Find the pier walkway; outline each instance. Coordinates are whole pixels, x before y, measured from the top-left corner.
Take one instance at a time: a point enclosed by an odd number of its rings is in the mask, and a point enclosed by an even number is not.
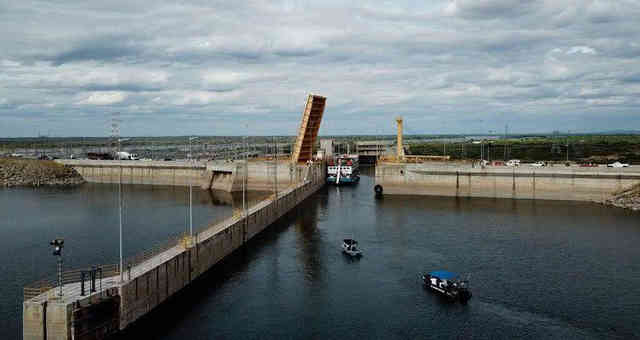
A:
[[[85,295],[82,294],[78,271],[73,271],[77,275],[65,276],[62,297],[58,296],[58,288],[47,281],[25,288],[25,300],[23,304],[24,340],[39,339],[102,339],[123,329],[182,289],[225,257],[293,208],[325,184],[325,165],[321,163],[300,165],[304,170],[304,177],[298,182],[247,209],[246,214],[237,214],[221,222],[211,225],[199,233],[176,240],[163,250],[130,265],[125,265],[121,281],[120,268],[116,265],[108,266],[104,277],[96,282],[96,292],[90,292],[90,283],[85,281]]]

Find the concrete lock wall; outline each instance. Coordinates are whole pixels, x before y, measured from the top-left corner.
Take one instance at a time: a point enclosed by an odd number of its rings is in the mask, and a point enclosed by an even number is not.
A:
[[[274,187],[274,182],[277,182],[279,188],[300,182],[305,174],[306,165],[297,165],[287,161],[280,161],[276,163],[272,161],[250,161],[246,167],[243,161],[219,161],[206,163],[170,162],[156,161],[152,162],[132,161],[63,160],[57,162],[71,166],[88,182],[99,183],[118,183],[121,179],[124,184],[164,185],[175,186],[186,186],[190,185],[199,186],[205,189],[212,189],[228,191],[242,191],[242,179],[247,171],[246,180],[247,190],[264,191],[271,191]]]
[[[71,338],[71,313],[72,305],[64,303],[59,303],[55,301],[49,301],[45,302],[39,302],[33,303],[25,302],[23,306],[23,339],[29,339],[66,340]]]
[[[24,301],[23,308],[24,339],[96,340],[103,339],[125,328],[182,289],[225,257],[242,246],[250,239],[270,225],[324,185],[326,176],[324,163],[312,166],[301,166],[299,173],[306,180],[278,192],[277,199],[272,197],[257,204],[249,209],[247,216],[237,215],[210,226],[195,236],[194,240],[179,244],[124,272],[124,282],[120,283],[118,277],[105,278],[114,282],[115,286],[99,293],[85,297],[65,296],[63,301],[45,299],[44,302]],[[190,176],[186,170],[184,178]]]
[[[193,247],[187,248],[180,248],[175,256],[168,258],[159,265],[138,276],[131,278],[124,284],[120,286],[119,294],[121,299],[119,328],[122,330],[186,286],[217,263],[274,222],[324,185],[325,175],[322,166],[317,166],[315,171],[311,171],[310,181],[295,188],[280,193],[277,200],[263,201],[250,210],[246,218],[236,216],[218,224],[209,226],[208,230],[197,235]]]
[[[384,194],[426,195],[462,197],[478,197],[528,199],[567,200],[586,201],[603,201],[610,197],[612,193],[628,187],[640,181],[640,173],[623,173],[588,171],[576,171],[560,169],[508,168],[494,169],[446,169],[430,168],[414,164],[383,164],[376,167],[376,184],[382,186]]]
[[[201,185],[205,174],[206,166],[192,165],[154,164],[147,164],[140,162],[125,161],[121,162],[97,161],[65,161],[62,163],[70,165],[88,182],[99,183],[117,183],[121,180],[125,184],[167,185],[174,186]]]
[[[206,232],[199,234],[193,247],[181,250],[176,256],[168,259],[158,266],[132,279],[120,287],[121,306],[120,315],[120,330],[124,329],[133,322],[144,315],[171,296],[185,287],[191,282],[275,221],[324,185],[325,177],[319,166],[311,181],[294,189],[289,190],[279,195],[278,199],[269,201],[257,209],[252,209],[246,218],[235,217],[223,222],[225,226],[217,232],[208,237]],[[213,225],[209,228],[217,228],[220,226]]]
[[[36,302],[25,302],[23,305],[23,339],[45,339],[46,325],[45,321],[46,315],[46,303]]]

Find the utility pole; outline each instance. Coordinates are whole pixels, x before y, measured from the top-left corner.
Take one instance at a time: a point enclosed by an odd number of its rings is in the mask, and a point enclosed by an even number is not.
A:
[[[278,152],[277,147],[276,137],[274,135],[273,139],[274,143],[274,153],[275,151],[274,160],[274,191],[275,199],[277,199],[278,192],[277,187],[277,170],[278,166],[277,157]]]
[[[569,140],[570,130],[568,130],[568,134],[566,140],[566,161],[568,164],[569,160]]]
[[[245,157],[244,162],[242,184],[242,204],[243,214],[245,218],[247,216],[246,205],[246,195],[245,190],[246,192],[246,187],[248,167],[248,157],[247,153],[248,151],[247,136],[244,136]],[[249,126],[245,125],[246,131],[248,131],[248,127]]]
[[[123,232],[122,209],[122,167],[121,160],[117,160],[119,169],[118,195],[119,213],[119,243],[120,273],[120,281],[123,282],[123,276],[124,278],[123,269]],[[122,139],[118,137],[117,142],[117,158],[119,157],[121,146],[121,142],[124,141],[129,140],[129,138]]]
[[[504,157],[503,159],[506,163],[507,153],[507,136],[508,124],[505,124],[504,142]]]
[[[122,241],[123,237],[122,208],[122,167],[120,163],[119,166],[119,173],[118,192],[119,214],[119,261],[120,281],[123,282],[123,246]],[[118,139],[118,156],[120,151],[120,139]],[[119,163],[122,161],[117,161]]]
[[[193,237],[193,233],[192,214],[192,185],[190,181],[189,186],[189,234],[191,238]]]
[[[191,144],[192,146],[192,141],[197,139],[200,137],[194,136],[188,138],[189,144],[189,152],[188,159],[191,160],[192,160],[192,151]]]
[[[120,282],[123,282],[124,275],[123,270],[123,231],[122,208],[122,167],[121,160],[119,160],[121,149],[121,142],[128,140],[128,138],[122,139],[120,137],[119,122],[120,124],[119,113],[115,112],[112,117],[112,138],[115,138],[115,142],[117,143],[117,151],[114,157],[118,163],[119,172],[118,191],[118,200],[119,222],[119,262]]]
[[[491,140],[489,140],[489,142],[487,144],[487,161],[490,162],[491,160],[490,150]],[[493,130],[489,130],[489,135],[492,136],[493,132]]]

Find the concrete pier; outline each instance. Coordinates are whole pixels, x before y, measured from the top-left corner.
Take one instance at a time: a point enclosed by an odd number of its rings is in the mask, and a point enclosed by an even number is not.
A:
[[[278,193],[248,209],[246,216],[241,213],[209,227],[192,238],[187,236],[180,242],[144,261],[122,271],[122,281],[119,269],[103,279],[95,292],[81,296],[81,282],[72,282],[65,285],[62,296],[57,296],[57,288],[47,289],[23,302],[24,340],[39,340],[102,339],[124,329],[177,292],[188,287],[198,277],[308,197],[324,185],[326,177],[324,163],[294,166],[294,174],[299,173],[299,181],[291,184],[281,183]],[[207,168],[205,166],[168,168],[168,172],[179,171],[180,183],[187,183]],[[149,173],[132,167],[130,171],[141,174]],[[148,176],[132,176],[131,178],[145,178]],[[102,169],[111,169],[111,168],[102,165]],[[86,173],[92,170],[82,169]]]
[[[611,197],[613,193],[628,187],[640,181],[640,171],[634,168],[612,168],[600,167],[596,168],[566,167],[562,166],[537,168],[524,165],[519,167],[472,167],[468,165],[444,165],[396,163],[381,163],[376,166],[376,184],[381,186],[384,194],[449,196],[456,197],[474,197],[559,200],[590,201],[601,202]]]
[[[242,190],[242,180],[247,170],[246,186],[247,190],[260,191],[269,191],[273,189],[274,177],[279,186],[290,186],[304,179],[304,165],[294,164],[287,159],[275,161],[271,160],[248,160],[246,167],[244,161],[181,162],[177,161],[132,161],[76,160],[57,160],[57,162],[73,167],[87,182],[100,183],[117,183],[121,180],[126,184],[185,186],[191,185],[209,189],[222,190],[230,192]]]

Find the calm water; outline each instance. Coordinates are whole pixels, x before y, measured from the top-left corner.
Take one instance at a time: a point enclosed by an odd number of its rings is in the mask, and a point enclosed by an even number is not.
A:
[[[49,241],[57,237],[65,238],[64,259],[65,269],[76,269],[98,264],[118,263],[118,217],[117,186],[110,184],[87,184],[71,189],[47,188],[32,189],[26,188],[0,189],[0,267],[2,274],[0,285],[0,339],[15,339],[20,334],[22,287],[56,271],[56,259],[52,256]],[[188,231],[188,213],[189,193],[186,187],[166,187],[135,185],[123,185],[123,207],[124,234],[123,251],[126,258],[161,243],[169,237]],[[196,232],[208,224],[231,216],[232,210],[242,207],[241,196],[222,192],[203,191],[193,187],[193,225]],[[263,198],[264,193],[249,193],[249,199],[251,203]]]
[[[204,276],[189,290],[157,309],[120,337],[124,339],[197,339],[228,338],[246,339],[329,338],[355,339],[480,338],[639,338],[640,330],[640,214],[586,203],[512,200],[438,198],[399,196],[376,200],[372,194],[372,178],[364,175],[360,184],[353,187],[329,187],[322,190]],[[112,186],[94,185],[67,191],[0,190],[3,216],[0,241],[3,276],[10,279],[0,283],[3,316],[16,312],[15,286],[32,277],[32,271],[54,266],[46,245],[49,239],[62,233],[71,245],[65,250],[76,266],[106,257],[113,263],[117,258],[117,217]],[[124,248],[134,248],[184,229],[186,196],[183,188],[127,187],[127,219],[132,236]],[[419,272],[443,268],[469,275],[474,296],[467,306],[448,303],[420,286]],[[205,192],[198,192],[196,225],[230,214],[230,206],[214,205]],[[354,261],[340,253],[340,243],[347,236],[359,240],[365,257]],[[8,334],[16,329],[7,322]]]

